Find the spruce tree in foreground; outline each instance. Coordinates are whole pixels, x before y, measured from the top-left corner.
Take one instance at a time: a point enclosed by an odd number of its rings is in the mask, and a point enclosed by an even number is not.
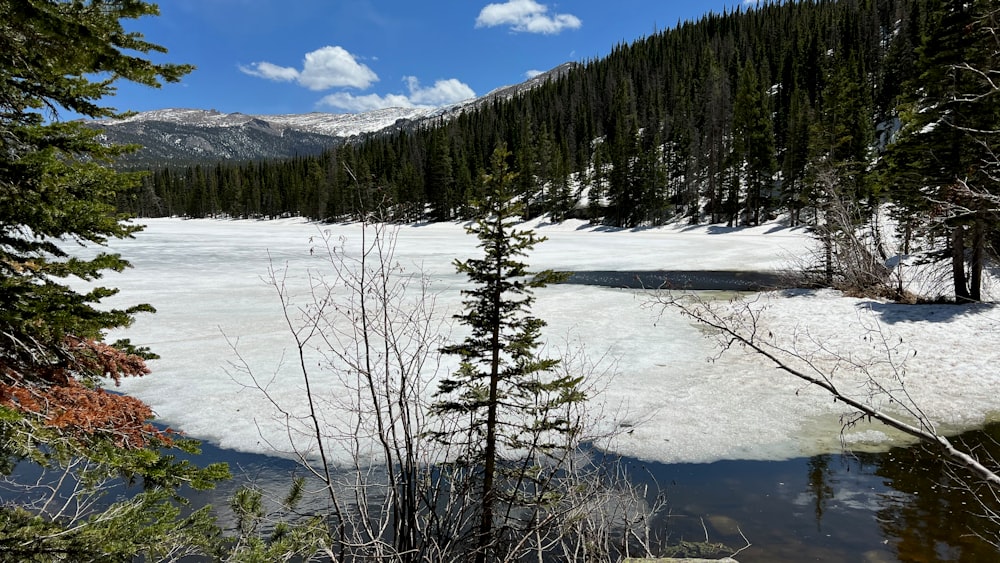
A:
[[[443,351],[461,357],[460,369],[440,383],[436,412],[462,421],[462,432],[440,437],[464,453],[453,466],[470,472],[481,502],[478,529],[472,532],[476,561],[504,560],[508,546],[500,529],[512,537],[523,537],[524,529],[534,524],[549,495],[554,464],[545,458],[555,452],[565,453],[566,438],[578,433],[579,423],[567,414],[571,406],[585,400],[580,385],[582,378],[554,374],[558,360],[541,357],[538,352],[543,321],[531,316],[532,290],[558,280],[560,275],[549,270],[531,276],[522,258],[543,239],[530,230],[515,228],[521,206],[513,200],[514,177],[507,164],[510,152],[503,145],[492,153],[491,172],[484,180],[484,199],[478,205],[479,218],[466,230],[477,237],[484,257],[455,262],[458,271],[467,275],[474,287],[464,291],[464,312],[456,316],[471,332],[462,343],[446,347]]]
[[[81,124],[58,122],[60,110],[93,118],[112,117],[118,112],[100,103],[123,80],[151,86],[179,80],[191,67],[150,62],[143,55],[164,50],[123,29],[121,20],[157,14],[157,6],[136,0],[0,0],[0,471],[5,479],[5,501],[0,509],[0,559],[10,561],[128,561],[142,553],[147,560],[172,560],[191,553],[206,552],[216,529],[206,508],[182,518],[176,495],[182,484],[204,489],[229,474],[224,464],[204,469],[176,460],[169,447],[183,443],[151,425],[152,410],[138,399],[104,391],[103,383],[148,373],[142,352],[125,343],[105,344],[106,331],[130,325],[136,312],[152,310],[147,305],[113,310],[98,304],[116,290],[102,287],[80,291],[69,280],[94,282],[108,271],[121,271],[129,264],[117,255],[102,253],[82,258],[68,254],[75,246],[103,246],[108,240],[128,237],[138,230],[115,211],[115,195],[136,187],[139,177],[115,172],[106,165],[125,149],[104,146]],[[129,497],[111,498],[108,485],[140,481],[144,490]],[[16,467],[26,460],[42,473],[39,477]]]

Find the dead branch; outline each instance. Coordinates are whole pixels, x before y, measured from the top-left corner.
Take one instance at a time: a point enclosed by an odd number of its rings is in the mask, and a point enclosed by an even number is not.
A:
[[[948,458],[963,467],[992,488],[1000,491],[1000,477],[994,469],[986,466],[970,453],[956,448],[948,438],[936,432],[934,424],[905,396],[899,396],[904,388],[900,381],[900,389],[889,389],[869,375],[868,380],[878,394],[887,396],[896,403],[913,406],[906,411],[917,419],[917,424],[912,424],[873,405],[871,395],[865,400],[858,399],[841,390],[827,371],[813,363],[807,357],[779,348],[765,339],[759,323],[760,311],[755,311],[745,303],[736,303],[737,313],[727,315],[711,304],[701,300],[686,301],[671,295],[657,298],[658,303],[718,332],[724,336],[729,345],[737,344],[763,357],[781,371],[825,391],[839,401],[855,410],[859,416],[873,419],[935,447]],[[793,366],[781,356],[787,354],[805,362],[815,373],[809,373]]]

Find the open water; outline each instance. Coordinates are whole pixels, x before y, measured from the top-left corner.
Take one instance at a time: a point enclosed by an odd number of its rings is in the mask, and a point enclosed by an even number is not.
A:
[[[742,563],[851,562],[965,562],[972,563],[1000,561],[1000,552],[984,540],[1000,532],[1000,522],[985,520],[980,500],[988,502],[987,495],[979,498],[956,482],[954,468],[922,446],[912,446],[875,454],[846,452],[780,461],[721,461],[713,463],[660,464],[633,459],[624,460],[633,478],[651,484],[650,495],[664,493],[668,504],[653,525],[661,555],[674,554],[700,555],[718,558],[737,552],[735,558]],[[196,494],[194,501],[220,507],[224,521],[228,494],[249,480],[281,496],[293,473],[303,473],[291,460],[224,450],[205,443],[199,462],[227,461],[236,477],[215,491]],[[1000,455],[1000,423],[979,431],[969,432],[958,438],[982,455]]]

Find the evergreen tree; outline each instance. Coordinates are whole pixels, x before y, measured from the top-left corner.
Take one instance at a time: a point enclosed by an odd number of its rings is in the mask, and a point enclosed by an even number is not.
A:
[[[709,61],[700,82],[703,90],[698,93],[704,101],[702,108],[702,118],[699,126],[701,133],[698,165],[704,198],[707,202],[708,211],[711,223],[719,223],[724,216],[731,227],[735,218],[735,210],[727,207],[726,202],[735,198],[727,194],[730,183],[726,177],[732,150],[731,119],[731,101],[729,81],[719,64],[714,59],[709,52],[704,55]]]
[[[773,177],[776,167],[774,133],[769,101],[753,64],[748,62],[741,72],[734,104],[733,130],[734,138],[734,154],[738,163],[739,172],[745,182],[746,192],[746,207],[751,225],[760,224],[762,209],[769,205],[768,199],[773,186]],[[733,207],[740,208],[737,203],[733,202]]]
[[[518,523],[510,510],[535,485],[539,487],[531,504],[537,510],[551,476],[539,461],[554,445],[554,438],[575,432],[575,422],[561,413],[561,406],[585,400],[578,387],[582,379],[551,374],[559,361],[537,356],[543,321],[530,315],[534,290],[561,277],[549,270],[532,276],[521,258],[542,240],[531,231],[514,227],[522,207],[513,200],[514,177],[507,162],[510,154],[503,145],[492,154],[491,173],[484,179],[485,195],[478,208],[480,215],[467,232],[478,237],[484,257],[455,262],[458,272],[466,274],[475,287],[463,291],[465,311],[456,317],[471,331],[463,342],[443,349],[461,359],[460,369],[440,383],[435,410],[443,416],[457,415],[463,433],[439,437],[465,452],[456,464],[476,473],[481,505],[478,529],[474,532],[476,561],[504,560],[504,541],[497,533],[498,527],[517,533]],[[496,518],[507,518],[498,526]]]
[[[157,14],[156,6],[135,0],[0,0],[0,470],[17,484],[14,466],[25,459],[59,473],[63,488],[47,489],[48,483],[23,483],[25,504],[5,503],[0,510],[0,551],[7,560],[83,560],[126,561],[143,552],[150,560],[204,549],[212,524],[206,508],[183,518],[171,498],[182,484],[205,488],[228,473],[223,465],[202,470],[174,458],[167,446],[183,444],[151,425],[152,410],[137,399],[103,390],[103,383],[146,374],[143,353],[126,342],[104,343],[105,331],[129,325],[136,313],[152,310],[146,304],[123,309],[100,307],[97,302],[116,293],[105,286],[78,292],[67,279],[95,281],[108,271],[121,271],[129,264],[117,255],[100,253],[91,258],[72,257],[67,250],[75,245],[102,245],[110,239],[129,237],[139,229],[115,211],[116,196],[139,185],[140,176],[113,172],[106,164],[125,149],[101,145],[93,132],[76,123],[58,122],[58,112],[68,110],[89,117],[112,117],[117,112],[100,104],[120,79],[153,86],[180,79],[191,67],[150,62],[142,56],[164,50],[122,27],[121,20]],[[98,503],[104,482],[142,478],[146,490],[129,501]],[[51,496],[68,495],[55,505],[43,502]]]
[[[554,221],[560,222],[570,217],[574,212],[579,201],[579,197],[574,192],[571,186],[571,173],[564,154],[560,154],[560,158],[556,161],[555,185],[550,186],[550,192],[549,203],[550,201],[549,213]]]
[[[632,83],[627,78],[618,83],[612,103],[611,114],[611,122],[607,142],[610,160],[610,170],[608,176],[608,197],[610,221],[616,227],[636,227],[642,222],[640,207],[642,196],[639,185],[635,177],[636,160],[639,153],[639,129]]]
[[[996,10],[990,1],[937,0],[925,4],[926,17],[921,44],[917,50],[918,79],[908,89],[911,95],[902,106],[902,128],[895,142],[890,146],[886,178],[906,228],[921,232],[929,238],[942,237],[949,243],[944,257],[950,261],[955,298],[960,301],[979,301],[988,241],[999,228],[995,200],[1000,194],[990,164],[996,162],[996,132],[1000,130],[1000,104],[993,86],[983,76],[999,68],[994,34],[986,18]]]
[[[784,207],[789,211],[791,225],[796,226],[804,222],[800,212],[811,202],[810,192],[805,181],[811,143],[812,121],[812,113],[805,90],[797,90],[792,96],[788,119],[785,149],[782,160],[782,179],[781,192]]]
[[[871,204],[874,196],[868,184],[867,172],[875,139],[873,121],[876,113],[872,106],[867,74],[858,54],[852,52],[845,56],[833,57],[825,72],[825,84],[821,91],[816,118],[810,137],[812,141],[812,159],[814,164],[822,163],[826,166],[837,169],[841,179],[843,191],[864,204]]]
[[[439,128],[431,138],[428,153],[428,160],[426,164],[427,178],[425,183],[428,194],[431,218],[436,221],[447,221],[453,219],[456,200],[454,172],[449,143],[444,130]]]
[[[641,149],[634,166],[634,192],[637,199],[635,205],[637,209],[635,214],[637,219],[635,226],[648,223],[661,224],[666,218],[666,203],[664,197],[667,180],[666,168],[663,161],[663,146],[658,129],[647,128],[642,136]]]

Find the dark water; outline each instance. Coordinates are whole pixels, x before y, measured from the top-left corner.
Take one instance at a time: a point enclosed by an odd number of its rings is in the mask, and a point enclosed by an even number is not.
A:
[[[992,522],[981,515],[988,509],[1000,512],[1000,506],[987,491],[971,491],[961,483],[964,474],[924,447],[913,446],[878,454],[833,454],[782,461],[724,461],[707,464],[663,464],[624,459],[632,479],[650,484],[667,497],[667,508],[654,520],[653,533],[658,538],[660,555],[685,545],[686,554],[722,558],[750,544],[735,556],[740,563],[829,562],[1000,562],[1000,553],[981,537],[999,540],[1000,520]],[[292,461],[268,456],[230,451],[206,443],[195,461],[202,465],[220,461],[229,463],[235,478],[213,491],[186,491],[194,507],[213,504],[224,527],[233,528],[227,501],[237,487],[251,482],[280,498],[284,495],[293,475],[303,475],[305,471]],[[1000,457],[1000,423],[979,431],[966,433],[957,439],[978,455]],[[689,545],[724,545],[710,553],[691,553]],[[0,497],[11,499],[11,491],[0,491]]]
[[[643,466],[667,492],[672,511],[665,524],[672,541],[704,541],[707,528],[710,540],[736,548],[753,544],[736,557],[743,563],[766,562],[825,561],[987,562],[1000,561],[1000,553],[982,538],[997,538],[1000,522],[982,518],[985,511],[999,508],[987,491],[970,491],[963,483],[966,475],[923,446],[913,446],[879,454],[836,454],[778,462],[727,461],[710,464],[647,464]],[[957,439],[979,455],[1000,457],[1000,425],[994,424],[981,431],[967,433]]]
[[[667,494],[670,514],[657,523],[668,544],[707,542],[724,544],[731,549],[714,554],[713,558],[726,556],[750,542],[751,546],[735,555],[741,563],[820,561],[843,562],[1000,562],[1000,552],[989,543],[1000,543],[1000,503],[985,489],[965,484],[967,476],[921,445],[878,454],[837,454],[775,462],[726,461],[709,464],[659,464],[630,460],[633,476],[643,475]],[[781,273],[722,271],[575,271],[565,283],[628,288],[745,291],[791,287],[791,278]],[[991,424],[981,431],[970,432],[954,439],[981,458],[1000,459],[1000,424]],[[998,516],[993,521],[982,515],[991,511]]]
[[[626,459],[631,476],[654,484],[667,494],[667,511],[656,520],[655,531],[668,548],[684,542],[699,543],[706,542],[728,546],[711,557],[723,557],[750,543],[735,556],[742,563],[765,562],[987,562],[1000,561],[1000,553],[976,535],[993,536],[1000,527],[979,517],[983,510],[976,496],[960,489],[952,467],[924,447],[914,446],[879,454],[834,454],[776,462],[725,461],[708,464],[660,464]],[[227,461],[237,477],[213,493],[200,495],[194,501],[225,507],[227,496],[248,478],[280,495],[297,466],[288,460],[228,451],[206,444],[199,462]],[[981,454],[999,454],[1000,424],[963,435],[960,439]]]
[[[569,277],[564,283],[583,285],[594,285],[608,287],[636,289],[667,289],[697,291],[756,291],[789,288],[793,278],[787,274],[779,272],[655,270],[656,271],[581,271],[569,272]]]

